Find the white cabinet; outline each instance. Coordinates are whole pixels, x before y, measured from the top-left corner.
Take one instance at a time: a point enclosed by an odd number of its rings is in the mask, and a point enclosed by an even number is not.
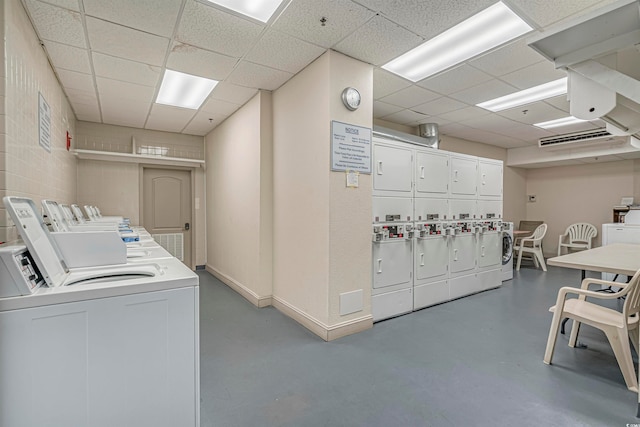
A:
[[[414,220],[421,221],[429,221],[444,220],[448,218],[449,214],[449,199],[421,198],[414,198],[414,205],[415,209],[414,216]]]
[[[640,225],[610,223],[610,224],[602,224],[602,246],[617,243],[640,244]],[[615,276],[614,274],[606,273],[602,273],[602,278],[605,280],[612,280]],[[615,280],[623,282],[626,282],[627,276],[620,276]]]
[[[450,256],[449,263],[451,275],[467,274],[473,271],[476,265],[476,240],[474,234],[470,233],[463,233],[451,237],[450,250],[449,254]]]
[[[478,163],[478,199],[502,199],[503,189],[503,165],[501,161],[493,161],[482,159],[480,159]]]
[[[478,218],[483,219],[502,218],[503,212],[502,213],[503,204],[501,200],[477,200],[477,212]]]
[[[478,235],[478,248],[477,259],[479,269],[501,268],[502,256],[502,235],[498,232],[490,232],[486,233],[482,233]]]
[[[412,197],[413,193],[413,155],[410,149],[384,145],[374,144],[373,185],[373,196],[380,196],[407,197]]]
[[[0,347],[2,351],[0,367],[0,403],[0,426],[45,426],[52,427],[87,426],[100,427],[123,426],[197,426],[199,418],[198,287],[176,289],[0,312]]]
[[[405,197],[392,197],[374,196],[372,204],[372,222],[377,223],[381,222],[402,221],[411,221],[413,212],[413,199]]]
[[[430,152],[416,151],[415,184],[416,182],[415,193],[415,197],[429,197],[444,198],[448,197],[449,154],[433,150]]]
[[[462,198],[475,199],[477,194],[477,169],[478,161],[476,157],[469,156],[455,155],[450,155],[450,193],[452,198]]]

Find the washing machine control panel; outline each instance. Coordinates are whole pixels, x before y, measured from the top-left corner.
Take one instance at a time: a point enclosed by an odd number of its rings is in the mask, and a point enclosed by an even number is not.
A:
[[[373,234],[372,238],[373,242],[379,242],[393,240],[412,239],[414,235],[413,224],[402,224],[379,224],[373,225]]]
[[[46,283],[27,248],[23,245],[13,245],[9,244],[0,246],[0,298],[10,297],[14,297],[22,295],[30,295]]]
[[[416,225],[417,237],[420,238],[424,238],[428,236],[442,235],[446,234],[445,230],[445,226],[440,222],[427,223],[423,222]]]

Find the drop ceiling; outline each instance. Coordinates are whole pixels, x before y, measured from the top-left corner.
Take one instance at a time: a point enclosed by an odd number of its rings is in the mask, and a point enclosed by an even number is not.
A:
[[[78,120],[196,135],[206,135],[261,90],[275,90],[330,48],[374,66],[374,118],[413,127],[423,123],[439,123],[441,134],[507,148],[536,145],[539,138],[562,133],[593,129],[604,125],[601,121],[587,122],[553,131],[536,128],[531,124],[569,116],[569,106],[566,95],[495,113],[476,107],[477,103],[563,77],[564,73],[527,45],[527,40],[554,24],[588,13],[614,0],[503,0],[535,29],[523,37],[430,78],[414,83],[383,70],[380,66],[493,4],[497,0],[286,0],[266,24],[241,16],[203,0],[22,0],[29,16],[76,115]],[[153,103],[166,68],[221,81],[198,111]]]

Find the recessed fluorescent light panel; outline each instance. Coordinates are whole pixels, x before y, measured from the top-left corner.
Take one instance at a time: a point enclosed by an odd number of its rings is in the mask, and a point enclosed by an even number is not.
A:
[[[572,116],[563,118],[544,122],[534,124],[534,126],[546,129],[560,127],[585,122],[588,120],[583,120]]]
[[[158,95],[156,99],[156,103],[169,105],[191,109],[198,109],[209,95],[219,81],[204,78],[171,70],[166,69]]]
[[[283,0],[208,0],[209,2],[217,4],[223,7],[234,11],[241,14],[258,20],[265,23],[269,20],[278,7],[279,7]]]
[[[482,103],[476,104],[479,107],[495,112],[504,110],[564,94],[567,92],[567,77],[550,82],[497,98]]]
[[[499,2],[484,10],[397,58],[381,67],[414,82],[421,80],[489,50],[532,30],[532,28],[502,2]]]

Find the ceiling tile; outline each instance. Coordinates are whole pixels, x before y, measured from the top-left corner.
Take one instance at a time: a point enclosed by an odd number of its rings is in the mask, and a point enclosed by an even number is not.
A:
[[[78,12],[80,11],[79,1],[77,0],[46,0],[47,3],[67,9],[72,10]]]
[[[513,148],[531,145],[524,141],[487,131],[460,126],[454,128],[444,124],[442,133],[446,135],[470,141],[478,142],[505,148]]]
[[[512,85],[521,90],[529,88],[566,77],[567,73],[562,70],[555,69],[553,63],[549,61],[543,61],[538,63],[537,63],[500,77],[500,79]]]
[[[468,107],[468,105],[464,103],[458,101],[447,97],[441,97],[432,101],[422,104],[416,106],[412,108],[415,111],[430,115],[438,115]]]
[[[212,114],[216,114],[226,116],[230,115],[238,109],[240,105],[220,100],[214,99],[209,99],[201,106],[200,111]]]
[[[150,129],[180,133],[182,130],[196,114],[196,110],[181,108],[158,104],[153,104],[150,114],[145,125],[145,129]]]
[[[426,89],[415,86],[412,86],[396,92],[380,99],[380,101],[406,108],[410,108],[422,104],[439,97],[439,95]]]
[[[69,88],[65,88],[65,92],[69,98],[70,102],[77,104],[85,104],[89,105],[96,104],[97,106],[98,100],[97,95],[95,89],[87,91]]]
[[[444,95],[448,95],[477,85],[493,79],[493,77],[481,71],[466,64],[464,64],[438,75],[421,81],[416,84],[419,86]]]
[[[198,112],[187,125],[183,130],[182,133],[193,135],[204,136],[210,132],[224,120],[224,118],[216,119],[210,121],[210,115],[206,113]]]
[[[54,41],[60,43],[82,48],[87,48],[84,30],[80,13],[58,7],[38,1],[32,0],[26,0],[26,4],[34,24],[38,30],[38,34],[41,39]]]
[[[92,53],[94,68],[97,76],[141,85],[154,87],[158,84],[160,77],[160,67],[150,65],[110,56],[97,53]]]
[[[455,110],[447,113],[440,114],[439,116],[445,119],[450,121],[455,122],[472,119],[490,114],[490,112],[484,109],[475,106],[471,106],[459,110]]]
[[[424,40],[417,35],[380,16],[375,17],[333,47],[338,51],[359,60],[376,65],[381,65],[421,44]]]
[[[90,92],[95,90],[94,86],[93,77],[91,74],[86,74],[68,70],[58,69],[57,73],[64,87],[71,89],[75,89],[83,91]]]
[[[250,88],[236,85],[224,81],[217,84],[209,98],[212,99],[216,99],[239,105],[243,105],[257,94],[258,90],[254,88]]]
[[[101,121],[100,111],[97,102],[89,103],[88,104],[76,102],[70,102],[76,114],[76,118],[79,120],[97,122]]]
[[[493,76],[501,76],[539,62],[546,61],[546,59],[527,45],[525,39],[510,43],[477,58],[469,61],[469,64]]]
[[[384,120],[389,121],[401,124],[406,124],[411,122],[415,122],[425,118],[424,114],[417,113],[410,110],[406,109],[381,118]]]
[[[471,0],[441,1],[374,0],[358,0],[364,5],[376,11],[380,12],[391,20],[428,39],[435,36],[461,22],[493,4],[496,0]]]
[[[379,99],[390,94],[411,86],[411,82],[385,70],[378,68],[374,68],[373,73],[373,89],[374,99]]]
[[[151,103],[154,95],[155,89],[154,87],[140,85],[101,77],[96,77],[98,92],[101,100],[106,98],[119,99],[123,100],[123,104],[131,100],[146,103]]]
[[[172,70],[220,81],[225,79],[231,72],[238,61],[236,58],[216,53],[178,42],[174,42],[167,61],[167,68]]]
[[[449,95],[450,97],[466,103],[472,105],[498,97],[512,93],[517,89],[510,85],[495,79],[489,81]]]
[[[258,39],[265,26],[235,16],[199,2],[191,0],[186,3],[176,36],[177,40],[184,43],[238,58],[246,54],[251,47]]]
[[[260,88],[258,89],[274,90],[278,88],[294,75],[293,74],[255,64],[242,60],[227,80],[232,83],[243,86]]]
[[[440,126],[447,124],[452,122],[447,120],[440,117],[439,117],[429,116],[431,117],[424,118],[415,122],[416,126],[420,124],[434,123]]]
[[[167,37],[171,37],[175,28],[181,5],[181,1],[169,0],[111,0],[107,1],[101,0],[83,0],[85,15],[91,16],[132,28],[136,28],[149,33]]]
[[[87,74],[91,74],[91,66],[89,58],[89,54],[86,49],[49,41],[45,41],[45,48],[54,67],[83,73]]]
[[[143,128],[151,105],[148,103],[132,100],[127,100],[127,102],[122,102],[122,99],[116,96],[111,97],[107,96],[101,96],[100,103],[102,114],[103,123],[130,127]]]
[[[544,102],[553,106],[567,113],[568,116],[570,109],[570,105],[566,94],[555,97],[547,99]]]
[[[373,108],[373,112],[374,118],[380,118],[400,111],[405,108],[401,107],[379,101],[374,101]]]
[[[540,26],[546,26],[559,21],[573,14],[583,14],[589,8],[593,6],[601,7],[616,0],[582,0],[560,1],[532,0],[509,0]]]
[[[521,124],[507,118],[494,114],[490,114],[480,117],[472,118],[468,120],[461,121],[460,123],[471,128],[495,132],[509,132],[509,130],[517,127]]]
[[[567,113],[552,106],[544,102],[537,102],[535,103],[529,104],[498,112],[498,115],[526,124],[531,124],[562,118],[567,116]]]
[[[148,64],[159,66],[163,65],[168,47],[169,39],[157,36],[94,18],[88,17],[86,19],[90,42],[92,51]]]
[[[327,48],[331,47],[373,17],[376,13],[348,0],[296,0],[291,3],[274,23],[273,28],[294,36],[311,43]],[[326,20],[324,27],[319,20],[325,16]]]
[[[295,74],[304,68],[318,57],[325,52],[324,48],[305,42],[278,31],[269,30],[257,43],[245,58],[254,63],[289,72]]]

